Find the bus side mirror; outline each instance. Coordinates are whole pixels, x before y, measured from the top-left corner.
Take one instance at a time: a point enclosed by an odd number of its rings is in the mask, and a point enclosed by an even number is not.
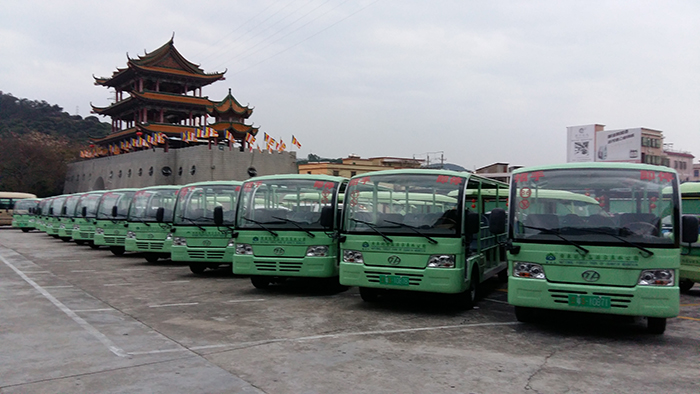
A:
[[[215,206],[213,212],[213,216],[214,222],[216,226],[220,226],[223,225],[224,220],[223,216],[223,207],[219,206]]]
[[[53,207],[52,207],[50,208],[49,209],[49,215],[53,215]]]
[[[333,228],[334,211],[333,207],[324,207],[321,209],[320,222],[321,226],[324,228],[329,229]]]
[[[111,211],[112,217],[117,217],[118,213],[118,209],[117,206],[113,206]]]
[[[480,221],[479,214],[475,212],[467,212],[466,217],[466,226],[465,231],[469,234],[478,234],[480,227]]]
[[[81,214],[81,215],[84,219],[87,215],[87,207],[82,207]]]
[[[162,223],[164,220],[164,215],[165,211],[164,207],[159,207],[156,212],[156,220],[158,223]]]
[[[63,206],[65,207],[62,207],[61,211],[61,215],[65,216],[67,212],[67,207]]]
[[[697,217],[692,215],[684,215],[682,218],[682,243],[696,243],[698,240],[699,231],[698,227],[699,225],[699,221]]]
[[[506,211],[502,208],[496,208],[491,211],[489,225],[490,232],[493,234],[500,234],[505,233],[506,229]]]

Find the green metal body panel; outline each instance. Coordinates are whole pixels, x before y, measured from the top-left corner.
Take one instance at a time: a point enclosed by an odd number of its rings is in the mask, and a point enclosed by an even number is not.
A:
[[[232,264],[235,247],[228,245],[231,238],[231,231],[227,230],[222,232],[215,226],[202,226],[204,230],[194,226],[175,226],[174,236],[182,237],[187,240],[187,245],[171,245],[171,260],[180,262],[225,263]]]
[[[693,244],[690,249],[684,244],[682,248],[681,257],[680,278],[683,280],[690,280],[700,284],[700,238],[697,243]],[[688,214],[693,215],[700,216],[700,182],[687,182],[680,185],[680,189],[682,198],[682,211],[684,215]]]
[[[33,215],[25,214],[13,214],[13,218],[12,222],[11,227],[21,229],[34,229],[35,225],[35,218]]]
[[[329,237],[322,231],[312,231],[316,236],[312,238],[302,231],[286,231],[276,230],[278,237],[273,236],[266,231],[254,230],[238,230],[239,234],[235,244],[250,244],[253,249],[253,255],[247,255],[235,254],[233,261],[233,273],[241,275],[255,275],[281,277],[306,277],[325,278],[338,276],[338,249],[337,240]],[[311,257],[305,256],[308,246],[328,246],[328,257]]]
[[[88,218],[76,217],[73,226],[72,238],[76,241],[93,241],[95,234],[95,218]]]
[[[126,216],[133,194],[140,189],[118,189],[105,192],[98,205],[98,215],[95,221],[95,227],[94,244],[100,246],[120,246],[124,248],[127,228]],[[118,213],[118,218],[103,218],[103,212],[110,212],[111,209],[106,202],[106,198],[111,198],[116,195],[119,195],[118,204],[123,208]]]
[[[171,242],[166,242],[166,238],[171,232],[171,226],[167,223],[149,223],[150,226],[142,223],[128,222],[127,230],[135,234],[135,238],[126,237],[124,245],[126,251],[139,252],[170,253]]]

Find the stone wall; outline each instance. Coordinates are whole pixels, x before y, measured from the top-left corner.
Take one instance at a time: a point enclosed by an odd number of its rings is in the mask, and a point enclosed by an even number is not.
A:
[[[172,149],[166,152],[162,149],[140,151],[131,153],[82,161],[69,164],[64,187],[64,193],[72,193],[96,190],[107,190],[131,187],[139,188],[156,185],[183,185],[195,182],[217,180],[245,180],[249,178],[247,171],[250,166],[254,167],[259,175],[297,173],[296,152],[268,153],[261,153],[256,150],[252,152],[241,152],[236,148],[231,150],[226,146],[213,146],[211,150],[206,145],[177,149]]]

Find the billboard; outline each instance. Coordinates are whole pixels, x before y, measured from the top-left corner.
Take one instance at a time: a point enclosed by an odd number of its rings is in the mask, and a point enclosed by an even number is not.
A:
[[[567,127],[567,162],[591,162],[595,161],[595,125],[587,125],[585,126],[575,126]]]
[[[595,151],[595,161],[604,162],[628,162],[641,163],[641,148],[642,128],[603,131],[599,131],[596,136]]]

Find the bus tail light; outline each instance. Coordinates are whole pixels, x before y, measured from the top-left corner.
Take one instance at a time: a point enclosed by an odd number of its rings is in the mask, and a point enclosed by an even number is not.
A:
[[[455,268],[455,255],[431,255],[428,260],[428,267],[433,268]]]
[[[350,250],[344,250],[343,255],[343,262],[363,264],[364,262],[362,253],[360,251]]]
[[[540,279],[547,279],[542,266],[538,264],[523,262],[513,262],[513,277],[525,278]]]
[[[663,270],[644,270],[641,274],[637,285],[656,286],[673,286],[674,282],[674,270],[661,269]]]

